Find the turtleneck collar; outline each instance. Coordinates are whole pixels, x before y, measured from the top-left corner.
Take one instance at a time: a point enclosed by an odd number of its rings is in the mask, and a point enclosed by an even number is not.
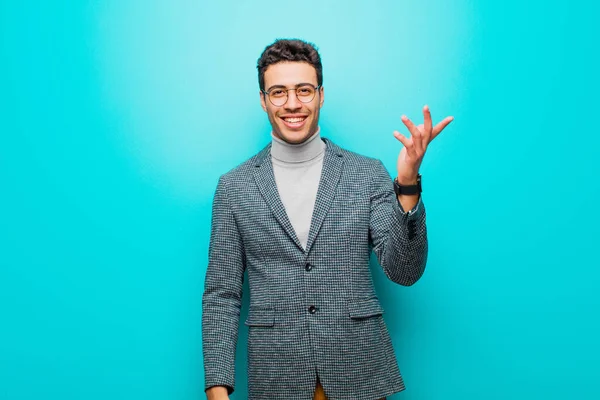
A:
[[[314,159],[323,154],[327,145],[321,140],[320,133],[320,129],[319,127],[313,136],[306,141],[300,144],[290,144],[282,140],[271,133],[272,139],[271,154],[274,159],[285,163],[303,163]]]

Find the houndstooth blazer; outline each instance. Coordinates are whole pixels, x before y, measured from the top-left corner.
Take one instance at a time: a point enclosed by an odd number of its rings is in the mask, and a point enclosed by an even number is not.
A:
[[[403,390],[404,386],[383,316],[383,310],[375,292],[369,266],[370,251],[374,251],[386,275],[393,281],[406,286],[414,284],[423,274],[427,258],[427,238],[424,206],[421,199],[411,212],[403,212],[395,196],[390,176],[380,161],[346,151],[325,139],[326,147],[322,172],[306,249],[300,244],[280,199],[271,164],[270,145],[246,162],[221,177],[214,197],[209,256],[203,299],[202,334],[206,389],[219,384],[234,390],[234,369],[244,274],[247,269],[250,299],[248,319],[248,395],[251,400],[266,399],[311,400],[318,376],[328,397],[337,400],[374,400]]]

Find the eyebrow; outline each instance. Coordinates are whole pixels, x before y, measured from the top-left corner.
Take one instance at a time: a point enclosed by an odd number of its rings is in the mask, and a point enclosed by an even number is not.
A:
[[[318,85],[315,85],[309,82],[303,82],[295,85],[293,88],[297,89],[299,87],[305,85],[310,85],[315,87]],[[272,90],[273,89],[282,88],[286,88],[286,86],[282,85],[273,85],[267,89],[266,92],[268,92]]]

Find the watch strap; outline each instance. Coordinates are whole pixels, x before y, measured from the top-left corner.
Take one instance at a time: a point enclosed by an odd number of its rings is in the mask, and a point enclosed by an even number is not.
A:
[[[414,195],[422,193],[421,177],[420,173],[417,177],[417,184],[413,185],[400,185],[396,177],[394,180],[394,189],[397,196],[402,195]]]

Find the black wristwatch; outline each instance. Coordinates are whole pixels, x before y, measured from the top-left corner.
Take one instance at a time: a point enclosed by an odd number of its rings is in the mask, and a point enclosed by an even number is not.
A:
[[[397,196],[402,195],[413,195],[420,194],[422,191],[421,180],[421,176],[422,175],[418,174],[417,179],[417,184],[413,185],[400,185],[396,177],[394,180],[394,189]]]

